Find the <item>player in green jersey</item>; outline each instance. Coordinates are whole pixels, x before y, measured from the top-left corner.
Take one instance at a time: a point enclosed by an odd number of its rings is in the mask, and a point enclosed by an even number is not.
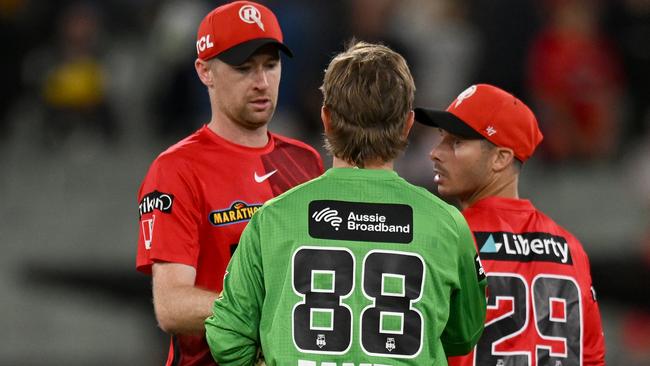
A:
[[[323,175],[269,201],[255,214],[243,233],[238,247],[228,267],[222,295],[214,304],[212,316],[206,320],[206,335],[213,357],[222,365],[252,365],[261,346],[267,365],[327,366],[376,365],[447,365],[446,356],[469,353],[481,335],[485,313],[485,278],[468,226],[459,211],[423,189],[409,184],[393,171],[393,160],[404,150],[413,120],[414,83],[406,62],[400,55],[384,46],[359,42],[334,58],[325,73],[322,89],[324,97],[322,110],[326,147],[333,156],[333,167]]]

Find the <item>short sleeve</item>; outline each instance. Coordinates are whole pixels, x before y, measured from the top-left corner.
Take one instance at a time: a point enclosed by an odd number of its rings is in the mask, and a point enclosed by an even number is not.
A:
[[[150,274],[152,264],[157,261],[179,263],[196,266],[199,252],[198,231],[200,216],[200,197],[196,192],[198,186],[187,163],[175,157],[162,155],[154,161],[142,183],[138,195],[139,234],[137,251],[136,266],[137,270],[144,273]]]
[[[469,353],[478,341],[483,331],[486,312],[486,302],[485,291],[487,280],[476,251],[473,237],[465,220],[459,212],[455,212],[454,218],[458,229],[458,236],[457,251],[459,288],[453,292],[450,301],[450,315],[446,326],[441,336],[443,347],[447,356],[455,356]]]
[[[260,340],[259,335],[259,329],[262,307],[265,296],[262,261],[261,259],[259,222],[262,211],[260,210],[253,217],[243,232],[238,246],[228,266],[227,273],[224,279],[224,289],[221,295],[214,303],[212,316],[206,319],[205,324],[207,341],[214,359],[218,361],[220,365],[250,365],[255,359]]]

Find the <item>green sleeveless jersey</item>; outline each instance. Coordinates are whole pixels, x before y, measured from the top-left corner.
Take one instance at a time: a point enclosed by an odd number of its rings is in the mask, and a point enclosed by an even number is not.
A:
[[[332,168],[320,177],[297,187],[269,201],[253,215],[228,266],[222,295],[214,304],[212,316],[206,320],[206,336],[214,358],[222,365],[252,365],[261,347],[267,365],[327,366],[378,365],[447,365],[446,356],[468,353],[478,340],[483,329],[486,308],[485,279],[469,228],[459,211],[423,189],[409,184],[392,171],[349,168]]]

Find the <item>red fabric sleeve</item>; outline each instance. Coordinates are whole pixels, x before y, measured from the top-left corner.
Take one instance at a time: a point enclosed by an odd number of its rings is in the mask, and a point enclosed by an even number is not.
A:
[[[157,261],[180,263],[196,267],[199,250],[199,234],[198,225],[200,218],[200,197],[195,191],[196,182],[191,170],[187,167],[186,163],[176,158],[167,156],[163,154],[152,164],[139,190],[138,199],[140,215],[139,224],[139,234],[136,265],[137,270],[144,273],[150,274],[152,264]]]

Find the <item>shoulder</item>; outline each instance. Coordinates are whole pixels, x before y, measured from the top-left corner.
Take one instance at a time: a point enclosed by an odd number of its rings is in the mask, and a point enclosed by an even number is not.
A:
[[[409,192],[408,202],[412,206],[414,215],[430,223],[436,222],[436,230],[445,229],[441,232],[444,232],[458,238],[460,231],[469,230],[467,223],[461,212],[454,206],[446,202],[426,189],[412,184],[400,177],[400,184],[403,186],[398,189],[404,192]]]
[[[578,240],[572,233],[562,226],[549,216],[540,210],[536,209],[538,215],[548,229],[549,232],[553,232],[558,234],[566,238],[566,239],[574,242],[580,244]]]
[[[300,150],[302,150],[306,153],[313,155],[320,159],[319,153],[311,146],[299,140],[287,137],[279,134],[271,133],[271,134],[275,140],[276,146],[279,148],[294,148]]]
[[[171,168],[181,166],[185,164],[189,161],[194,160],[198,157],[203,156],[207,143],[202,129],[201,129],[172,145],[158,155],[152,164],[152,166],[162,166],[167,168]]]
[[[194,172],[193,163],[205,155],[205,142],[201,141],[200,130],[169,147],[155,158],[149,167],[142,183],[143,186],[155,186],[173,184],[181,184],[190,180],[188,178],[194,176]]]
[[[558,236],[563,237],[566,241],[571,251],[572,255],[581,257],[586,260],[587,258],[587,254],[584,249],[582,244],[575,235],[554,220],[550,217],[541,211],[537,210],[539,217],[544,221],[545,231]]]
[[[416,186],[404,180],[403,180],[405,187],[413,193],[417,201],[416,203],[418,207],[422,207],[426,210],[431,211],[435,211],[444,215],[446,215],[455,220],[461,219],[464,221],[460,212],[456,207],[444,201],[423,187]]]
[[[261,209],[271,210],[280,209],[288,205],[292,205],[296,200],[300,200],[302,202],[303,195],[308,195],[315,190],[319,189],[320,185],[326,178],[323,176],[319,176],[291,188],[281,194],[266,201]]]

